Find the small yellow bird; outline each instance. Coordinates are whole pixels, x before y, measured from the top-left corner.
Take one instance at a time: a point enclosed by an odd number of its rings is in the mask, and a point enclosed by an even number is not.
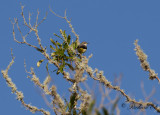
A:
[[[85,42],[83,42],[79,45],[78,45],[77,49],[80,54],[81,54],[85,53],[87,49],[87,44],[89,43]]]

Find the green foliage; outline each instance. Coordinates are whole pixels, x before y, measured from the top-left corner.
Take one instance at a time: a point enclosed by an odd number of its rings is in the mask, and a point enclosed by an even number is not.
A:
[[[44,60],[43,58],[43,60],[39,60],[37,63],[37,67],[39,67]]]
[[[75,92],[73,93],[72,93],[70,97],[70,101],[68,102],[65,98],[66,105],[65,110],[69,112],[69,114],[74,115],[78,115],[76,110],[75,107],[78,99],[77,98],[77,93]]]
[[[36,50],[42,53],[44,52],[42,49],[36,48]]]
[[[96,115],[101,115],[101,114],[96,108],[95,111]]]
[[[73,71],[74,69],[72,65],[68,63],[64,63]]]
[[[54,37],[55,35],[58,39],[56,42],[54,39],[50,38],[52,45],[50,45],[51,53],[50,58],[58,64],[58,67],[52,72],[56,72],[57,75],[61,73],[63,73],[64,69],[68,68],[66,67],[70,68],[70,70],[74,71],[75,69],[73,64],[74,62],[74,57],[78,55],[76,53],[77,45],[77,41],[71,42],[71,36],[66,34],[64,30],[63,32],[60,28],[60,36],[54,33]],[[70,99],[69,101],[65,100],[66,102],[65,111],[69,112],[69,114],[74,115],[80,115],[78,114],[87,115],[93,115],[91,114],[98,115],[114,115],[114,112],[116,107],[119,100],[119,98],[117,99],[113,105],[111,110],[111,114],[109,114],[108,110],[105,108],[104,107],[100,110],[98,110],[95,106],[95,104],[96,100],[92,100],[89,104],[86,104],[84,108],[81,108],[81,110],[79,110],[76,108],[78,101],[77,97],[77,93],[75,92],[73,92],[70,97]],[[37,63],[38,68],[44,60],[43,58],[43,60],[39,60]],[[46,66],[46,67],[48,73],[48,62]],[[77,57],[78,61],[82,61],[80,60],[82,59],[78,58]],[[40,51],[42,53],[44,52],[39,50],[37,51]]]
[[[95,100],[93,100],[90,104],[88,109],[87,114],[91,115],[95,104]]]
[[[102,114],[99,110],[98,112],[98,109],[95,109],[95,115],[110,115],[108,111],[104,106],[102,109]]]
[[[69,110],[69,111],[73,111],[71,110],[76,111],[74,110],[75,102],[78,100],[76,98],[77,94],[78,93],[73,93],[70,97]]]
[[[48,64],[47,62],[46,67],[47,73],[49,69],[48,68]]]
[[[100,109],[100,111],[96,108],[94,109],[95,104],[95,100],[92,100],[90,104],[89,105],[87,110],[84,108],[82,111],[82,115],[93,115],[93,113],[96,113],[94,115],[109,115],[109,113],[107,109],[103,107],[101,111]],[[102,111],[102,114],[101,112]]]
[[[70,101],[68,102],[65,98],[66,105],[65,110],[69,112],[70,115],[79,115],[80,112],[82,115],[110,115],[107,109],[103,107],[102,110],[98,111],[97,107],[96,109],[95,106],[96,100],[92,100],[89,104],[89,105],[83,108],[82,109],[81,111],[77,110],[76,110],[75,106],[76,106],[78,100],[77,97],[77,93],[75,92],[76,93],[72,93],[70,97]]]
[[[103,107],[102,109],[103,113],[103,115],[109,115],[108,110],[107,109]]]
[[[67,43],[70,44],[71,36],[69,34],[67,38]]]
[[[57,41],[55,41],[52,39],[49,40],[51,41],[53,45],[54,46],[50,45],[50,49],[54,52],[51,53],[51,55],[53,58],[53,60],[58,62],[59,66],[58,71],[57,69],[57,74],[62,73],[65,68],[65,66],[67,66],[72,70],[74,70],[74,68],[71,63],[73,59],[74,55],[75,56],[77,55],[72,51],[75,50],[75,46],[73,47],[72,48],[72,44],[74,44],[74,41],[70,46],[71,36],[69,35],[67,36],[65,32],[66,31],[62,31],[60,28],[60,32],[62,36],[61,38],[59,35],[58,35],[54,33],[54,35],[64,41],[61,43]],[[71,47],[72,49],[72,50],[70,49]],[[71,46],[70,48],[68,47]]]
[[[73,63],[72,63],[74,58],[76,55],[77,42],[77,41],[71,43],[71,36],[66,34],[64,30],[63,32],[60,28],[60,32],[61,36],[58,35],[54,33],[54,37],[55,36],[60,39],[60,43],[59,40],[55,41],[54,39],[50,38],[50,40],[52,44],[51,46],[50,44],[50,48],[52,52],[51,54],[51,58],[58,63],[59,67],[57,67],[59,68],[53,71],[56,71],[57,74],[62,73],[65,68],[68,67],[73,71],[74,70]],[[38,68],[43,61],[41,60],[37,62],[37,63]]]

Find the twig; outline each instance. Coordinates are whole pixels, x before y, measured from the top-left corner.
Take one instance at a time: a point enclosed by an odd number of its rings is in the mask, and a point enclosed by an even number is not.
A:
[[[147,55],[146,55],[138,44],[138,40],[135,40],[135,44],[134,42],[136,54],[137,55],[139,60],[140,60],[141,66],[142,67],[144,71],[148,71],[149,73],[149,79],[152,80],[157,79],[160,84],[160,79],[158,78],[158,74],[156,74],[154,70],[150,68],[149,62],[147,60]]]
[[[76,38],[79,43],[79,35],[77,34],[76,33],[71,23],[72,22],[67,19],[66,11],[65,9],[64,17],[57,14],[49,7],[51,12],[58,17],[66,20],[66,21],[69,25],[70,29],[71,27],[72,32],[76,37]]]
[[[90,77],[97,81],[98,81],[103,84],[106,88],[109,88],[117,91],[121,93],[121,95],[122,95],[126,98],[126,102],[132,103],[136,104],[143,105],[143,107],[149,106],[153,107],[156,111],[160,113],[160,108],[155,105],[151,102],[136,101],[135,100],[135,99],[130,98],[125,92],[122,88],[121,90],[119,86],[114,86],[107,80],[103,74],[103,73],[101,70],[98,74],[98,70],[95,70],[97,74],[96,73],[96,78],[93,74],[93,71],[91,67],[87,66],[86,68],[86,72],[88,73]]]
[[[24,97],[22,92],[17,90],[17,87],[16,86],[12,81],[8,74],[8,71],[14,62],[15,56],[14,58],[12,53],[11,52],[12,58],[12,60],[6,69],[7,70],[2,70],[1,72],[3,76],[6,81],[6,83],[7,83],[10,88],[11,86],[12,93],[16,94],[17,98],[17,100],[19,100],[22,104],[22,105],[28,109],[33,113],[38,112],[38,111],[43,113],[45,115],[50,115],[50,112],[46,111],[43,109],[39,109],[35,106],[29,105],[31,104],[26,104],[23,99]]]

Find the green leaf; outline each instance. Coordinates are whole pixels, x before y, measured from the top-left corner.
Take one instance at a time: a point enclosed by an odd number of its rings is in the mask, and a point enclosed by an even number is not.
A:
[[[73,71],[74,71],[74,67],[68,63],[64,63]]]
[[[71,36],[69,34],[67,38],[67,43],[70,44]]]
[[[62,38],[58,35],[54,33],[53,33],[55,36],[63,40],[63,38]]]
[[[45,52],[41,49],[39,48],[36,48],[36,50],[42,53]]]
[[[82,60],[83,59],[77,58],[80,63]]]
[[[56,41],[56,44],[60,47],[62,47],[62,43],[61,45],[60,43]]]
[[[56,74],[58,75],[60,73],[59,69]]]
[[[63,45],[63,47],[66,51],[68,47],[68,44],[64,42]]]
[[[72,60],[73,58],[74,53],[70,50],[67,49],[67,52],[70,57],[72,56]]]
[[[61,28],[60,31],[61,35],[63,32]]]
[[[46,67],[47,73],[48,71],[48,64],[47,62]]]
[[[71,59],[71,60],[75,57],[66,57],[67,59]]]
[[[65,50],[63,49],[58,49],[56,52],[57,55],[60,56],[64,56],[65,54],[64,55]]]
[[[96,115],[101,115],[101,113],[97,110],[99,109],[95,109],[95,111]]]
[[[69,104],[66,98],[64,98],[65,104],[66,102],[65,107],[65,111],[69,108]]]
[[[82,110],[82,115],[87,115],[87,113],[85,109]]]
[[[93,108],[95,104],[95,100],[93,100],[90,104],[88,109],[88,113],[86,114],[91,115],[92,114]]]
[[[64,31],[61,30],[63,29],[60,29],[60,33],[61,33],[65,41],[67,40],[67,36],[64,29]]]
[[[52,52],[51,55],[53,57],[57,54],[54,52]]]
[[[60,67],[58,71],[61,73],[62,73],[65,66],[65,62],[63,61],[62,65],[60,65]]]
[[[63,71],[63,67],[64,69],[63,65],[61,65],[59,71],[60,72],[62,73]]]
[[[77,49],[77,43],[75,42],[74,41],[71,45],[74,50]]]
[[[45,60],[43,59],[44,60],[39,60],[37,63],[37,67],[40,67],[40,64]]]
[[[52,39],[50,37],[50,41],[54,44],[53,45],[57,46],[56,42]]]
[[[107,109],[103,107],[102,109],[103,111],[103,115],[109,115],[108,110]]]
[[[72,110],[73,109],[75,105],[74,106],[75,103],[77,94],[75,93],[73,93],[70,97],[70,105],[69,109]]]
[[[77,113],[75,109],[73,111],[73,115],[77,115]]]
[[[50,45],[50,49],[54,50],[55,51],[56,51],[55,47],[54,49],[52,45]]]
[[[57,69],[56,69],[51,72],[53,72],[57,71]]]

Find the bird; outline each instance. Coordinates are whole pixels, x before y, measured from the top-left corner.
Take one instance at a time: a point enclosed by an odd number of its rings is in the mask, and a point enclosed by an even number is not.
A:
[[[87,44],[89,43],[85,42],[82,42],[79,46],[78,44],[77,51],[81,54],[85,53],[87,49]]]

